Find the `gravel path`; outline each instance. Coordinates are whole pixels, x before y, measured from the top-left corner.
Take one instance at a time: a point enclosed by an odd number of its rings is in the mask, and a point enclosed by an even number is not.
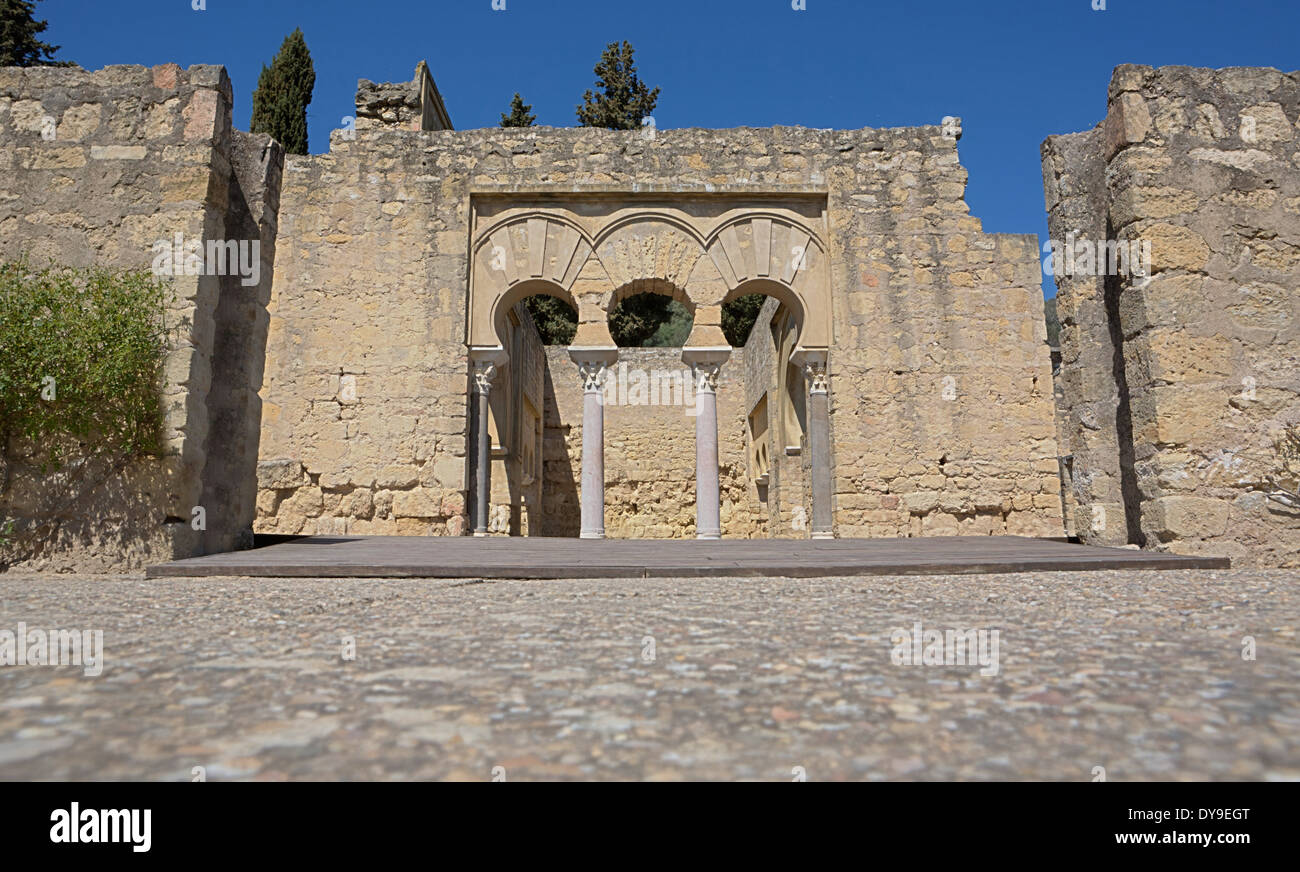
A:
[[[209,780],[252,779],[575,779],[848,780],[915,779],[1036,779],[1088,781],[1101,766],[1107,779],[1300,779],[1300,572],[1234,570],[1025,574],[899,578],[510,581],[190,579],[0,575],[0,641],[19,626],[103,631],[103,668],[0,665],[0,779],[187,780],[199,765]],[[891,630],[998,630],[995,664],[992,633],[985,633],[984,665],[899,665]],[[955,658],[947,638],[922,654]],[[1254,637],[1256,660],[1243,659],[1243,637]],[[355,660],[343,657],[348,636],[355,640]]]

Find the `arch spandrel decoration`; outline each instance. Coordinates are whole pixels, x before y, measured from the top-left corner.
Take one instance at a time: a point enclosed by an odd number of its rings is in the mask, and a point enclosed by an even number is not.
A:
[[[691,229],[653,214],[643,214],[628,217],[603,230],[596,243],[596,254],[613,284],[602,303],[607,312],[619,302],[620,297],[613,294],[618,289],[623,297],[651,289],[657,292],[668,286],[676,291],[672,295],[689,308],[694,309],[694,302],[686,292],[689,278],[696,263],[703,254],[702,240]]]
[[[722,304],[746,293],[767,293],[787,303],[799,325],[799,349],[826,349],[830,343],[829,271],[825,247],[814,229],[777,211],[733,209],[714,219],[687,221],[673,210],[624,210],[601,219],[584,210],[582,224],[561,208],[518,211],[479,231],[473,243],[467,344],[474,348],[500,347],[501,320],[510,306],[532,293],[551,293],[574,305],[580,316],[575,345],[612,346],[606,323],[607,312],[624,296],[646,290],[662,293],[666,287],[695,313],[696,323],[687,346],[718,346]]]

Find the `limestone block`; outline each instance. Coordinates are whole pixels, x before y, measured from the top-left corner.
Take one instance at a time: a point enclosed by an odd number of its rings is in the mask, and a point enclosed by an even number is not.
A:
[[[302,485],[305,481],[302,463],[298,460],[281,459],[259,461],[257,468],[258,488],[263,489],[275,489],[296,488]]]
[[[1166,541],[1177,539],[1192,539],[1221,536],[1226,533],[1231,504],[1222,500],[1188,496],[1159,497],[1143,505],[1142,522],[1144,529]]]
[[[441,505],[442,501],[440,492],[432,489],[417,487],[409,490],[393,492],[391,514],[399,519],[410,518],[429,518],[442,517]]]
[[[1112,105],[1105,123],[1106,143],[1106,158],[1108,159],[1125,146],[1142,142],[1150,132],[1152,124],[1150,112],[1142,96],[1132,92],[1127,92],[1120,95]]]
[[[1210,254],[1209,247],[1201,236],[1187,227],[1165,223],[1158,223],[1143,227],[1137,239],[1151,244],[1151,271],[1156,272],[1180,269],[1192,271],[1203,271]]]
[[[1281,105],[1275,102],[1269,102],[1249,106],[1241,111],[1241,121],[1239,127],[1239,135],[1243,142],[1252,143],[1290,142],[1295,136],[1296,132]]]
[[[91,145],[90,157],[95,160],[119,160],[134,161],[143,160],[148,154],[147,147],[141,146],[107,145],[109,146]]]
[[[95,132],[100,124],[102,113],[102,106],[97,103],[86,103],[73,106],[65,111],[56,128],[56,138],[60,141],[78,142],[86,138]]]

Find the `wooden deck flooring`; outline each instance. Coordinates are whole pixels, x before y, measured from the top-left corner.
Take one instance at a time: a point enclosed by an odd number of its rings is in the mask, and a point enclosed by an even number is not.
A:
[[[897,539],[773,540],[585,540],[561,538],[370,536],[310,536],[253,549],[181,560],[147,568],[147,577],[246,576],[283,577],[405,577],[506,579],[763,576],[798,577],[883,575],[917,575],[1125,569],[1228,569],[1227,558],[1193,557],[1073,544],[1053,540],[1003,536],[942,537]]]

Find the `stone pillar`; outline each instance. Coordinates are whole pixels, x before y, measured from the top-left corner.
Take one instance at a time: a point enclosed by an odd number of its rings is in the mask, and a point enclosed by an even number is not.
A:
[[[804,372],[809,381],[809,418],[808,416],[812,501],[811,539],[833,539],[833,523],[832,506],[833,484],[830,462],[829,393],[828,361],[825,351],[806,351],[799,352]]]
[[[475,455],[473,536],[488,536],[490,497],[491,446],[490,441],[490,391],[492,382],[500,365],[506,361],[504,349],[481,351],[472,349],[470,353],[475,408],[473,413],[476,433]]]
[[[581,497],[580,504],[581,518],[580,539],[601,539],[605,537],[604,519],[603,390],[608,371],[617,358],[617,349],[570,347],[569,356],[578,365],[584,391],[581,468]]]
[[[683,349],[683,361],[692,367],[696,396],[696,539],[720,539],[720,519],[719,461],[716,392],[721,367],[730,355],[730,348],[689,348]]]

